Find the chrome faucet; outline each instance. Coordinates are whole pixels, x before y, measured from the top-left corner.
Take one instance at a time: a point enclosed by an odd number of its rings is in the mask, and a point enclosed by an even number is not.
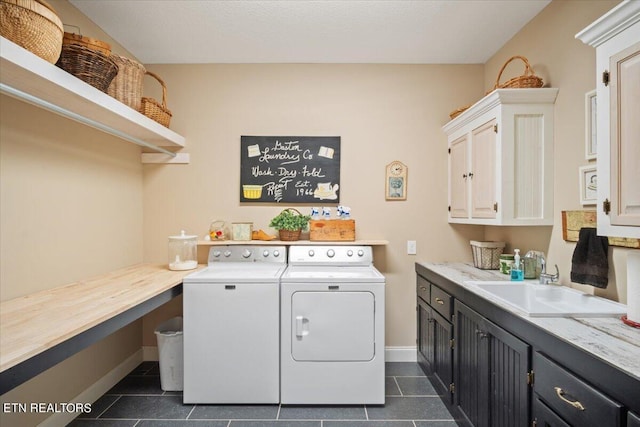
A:
[[[541,273],[539,277],[539,283],[542,284],[548,284],[556,282],[559,280],[559,270],[557,264],[555,265],[556,273],[557,274],[552,274],[546,273],[546,263],[544,259],[542,259],[542,268]]]

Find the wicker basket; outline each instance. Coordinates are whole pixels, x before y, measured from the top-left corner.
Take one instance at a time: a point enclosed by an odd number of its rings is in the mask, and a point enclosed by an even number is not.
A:
[[[169,127],[170,121],[172,114],[167,108],[166,100],[167,94],[166,86],[163,80],[158,76],[150,71],[146,71],[145,74],[149,75],[157,80],[162,85],[162,105],[152,98],[142,97],[141,102],[140,112],[146,116],[161,124],[166,127]]]
[[[293,231],[289,230],[279,230],[279,239],[282,241],[298,241],[300,237],[301,233],[301,230],[297,230]]]
[[[503,88],[539,88],[543,86],[543,79],[535,75],[527,59],[522,56],[514,56],[505,62],[499,73],[495,84],[494,89]],[[513,78],[502,84],[499,83],[506,66],[515,59],[519,59],[523,61],[525,65],[525,71],[523,75]]]
[[[118,66],[118,73],[109,86],[107,93],[114,98],[137,111],[141,109],[141,101],[143,90],[143,80],[146,70],[143,65],[136,61],[116,54],[111,54],[110,57]]]
[[[466,105],[466,106],[459,108],[453,111],[449,114],[451,120],[452,119],[453,119],[460,115],[460,114],[468,109],[472,105]]]
[[[106,92],[111,82],[118,72],[118,67],[112,59],[107,56],[93,50],[77,45],[64,45],[60,57],[56,65],[69,73],[100,90]]]
[[[53,64],[57,62],[61,52],[63,35],[63,24],[54,10],[44,0],[0,0],[0,35],[6,38],[47,61]]]
[[[98,52],[108,56],[111,54],[111,47],[109,43],[93,38],[88,37],[80,35],[80,28],[75,26],[69,25],[65,25],[76,28],[78,30],[78,34],[73,33],[69,32],[64,32],[63,39],[63,45],[76,45],[84,47]]]
[[[485,242],[475,241],[470,241],[472,251],[474,266],[480,269],[485,269],[498,270],[500,267],[500,256],[502,253],[505,246],[505,242],[495,242],[489,241]]]

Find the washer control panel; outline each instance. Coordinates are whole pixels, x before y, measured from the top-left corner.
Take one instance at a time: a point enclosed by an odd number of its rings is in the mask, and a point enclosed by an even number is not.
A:
[[[209,249],[208,264],[223,262],[272,262],[286,264],[287,260],[287,252],[285,246],[271,246],[237,245],[230,245],[226,246],[214,246]]]
[[[289,249],[289,265],[344,265],[363,266],[372,265],[373,261],[372,246],[307,246],[302,245],[298,246],[291,246]]]

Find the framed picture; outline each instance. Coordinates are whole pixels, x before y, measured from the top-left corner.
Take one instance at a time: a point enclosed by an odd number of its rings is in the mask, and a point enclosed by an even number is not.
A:
[[[592,205],[596,205],[597,197],[597,172],[595,164],[594,166],[584,166],[579,168],[580,194],[580,201],[583,206]]]
[[[588,92],[585,96],[585,121],[586,125],[585,132],[585,156],[587,160],[592,160],[597,158],[597,136],[596,129],[597,121],[596,122],[597,114],[597,103],[596,90]]]
[[[385,175],[386,182],[385,187],[385,200],[406,200],[407,194],[407,166],[398,161],[394,161],[386,166]]]

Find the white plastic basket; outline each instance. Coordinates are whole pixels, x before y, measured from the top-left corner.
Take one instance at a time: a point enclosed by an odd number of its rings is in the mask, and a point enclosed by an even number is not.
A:
[[[474,266],[480,269],[498,270],[500,267],[500,256],[502,253],[505,246],[505,242],[483,241],[470,241],[472,251]]]

